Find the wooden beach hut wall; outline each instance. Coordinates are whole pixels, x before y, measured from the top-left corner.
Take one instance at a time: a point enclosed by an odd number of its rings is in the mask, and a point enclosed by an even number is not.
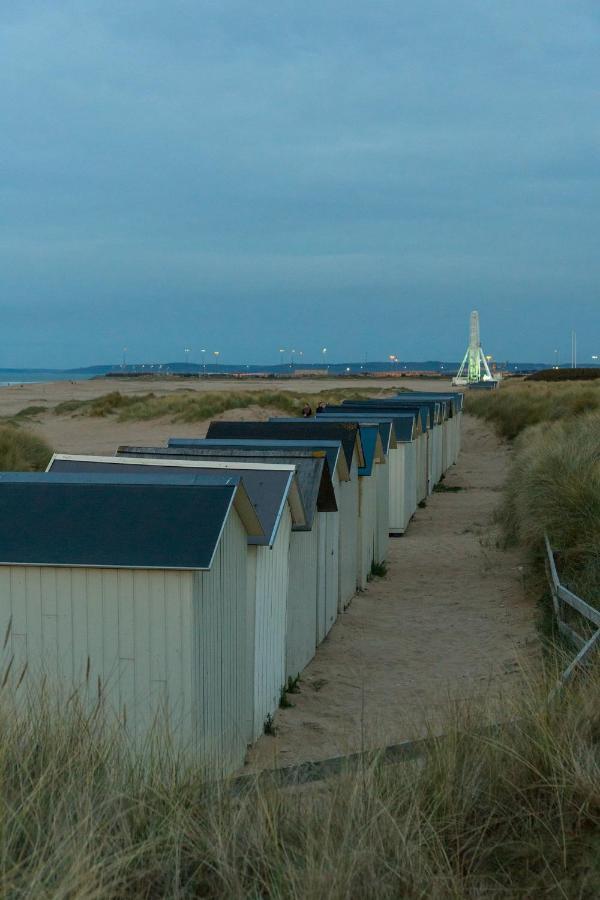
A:
[[[277,440],[170,438],[168,447],[183,450],[187,447],[204,448],[204,452],[234,451],[252,455],[258,458],[269,458],[272,453],[275,460],[282,461],[289,458],[290,462],[306,456],[325,455],[326,464],[323,468],[322,482],[319,492],[317,512],[318,527],[317,596],[317,644],[321,643],[328,634],[338,615],[339,586],[339,521],[338,502],[339,486],[347,470],[339,441],[301,441],[292,442]],[[294,559],[290,556],[290,585],[293,581]],[[294,664],[291,658],[289,663],[290,675]],[[334,509],[330,498],[330,489],[333,493]]]
[[[358,468],[363,462],[358,426],[338,425],[334,423],[320,424],[314,420],[295,419],[291,421],[277,420],[267,422],[236,422],[218,421],[210,424],[207,434],[209,439],[242,438],[294,441],[307,440],[317,441],[338,440],[343,451],[340,460],[346,461],[337,490],[339,515],[339,595],[338,612],[344,611],[356,592],[358,566],[356,555],[358,520]]]
[[[389,474],[389,527],[391,535],[403,534],[417,507],[417,493],[416,440],[421,431],[420,417],[414,412],[396,409],[389,405],[377,406],[377,401],[363,402],[358,401],[355,409],[352,403],[342,405],[344,409],[348,408],[363,415],[367,411],[393,422],[395,446],[391,447],[388,458]]]
[[[262,527],[263,534],[258,537],[250,536],[248,540],[247,563],[248,616],[245,630],[248,658],[253,659],[253,702],[248,721],[249,740],[253,740],[262,733],[266,718],[276,712],[285,678],[285,658],[289,572],[289,552],[292,523],[304,523],[304,512],[298,490],[293,466],[235,461],[231,463],[197,459],[189,460],[168,458],[168,448],[151,448],[121,447],[116,457],[78,457],[56,454],[50,464],[50,472],[109,472],[117,468],[133,473],[160,475],[174,471],[202,473],[203,478],[220,477],[226,473],[242,480]]]
[[[440,402],[425,398],[417,392],[407,392],[392,398],[386,398],[375,401],[344,401],[344,408],[348,403],[353,408],[366,408],[374,402],[381,404],[381,408],[402,410],[406,412],[413,412],[418,411],[421,415],[423,430],[427,427],[426,440],[422,442],[427,444],[426,465],[426,481],[427,493],[432,494],[434,485],[440,480],[443,473],[443,461],[444,439],[440,415]],[[424,462],[421,449],[420,464],[420,486],[418,491],[419,499],[423,499],[424,480]],[[426,407],[429,411],[429,417],[424,411]]]
[[[307,419],[297,418],[275,417],[269,420],[278,427],[289,427],[307,436],[318,437],[320,432],[325,437],[338,438],[345,454],[350,478],[346,481],[342,481],[339,488],[341,521],[340,542],[341,577],[347,573],[347,581],[341,580],[342,594],[340,598],[339,612],[343,611],[349,604],[357,589],[362,590],[366,582],[366,576],[362,570],[361,546],[360,483],[359,470],[364,464],[364,456],[359,426],[355,423],[322,422],[314,418]],[[354,568],[354,576],[352,576],[352,564]]]
[[[10,674],[6,688],[22,693],[43,679],[65,698],[78,689],[83,700],[95,707],[100,697],[134,741],[141,746],[154,728],[169,727],[176,746],[202,764],[229,773],[242,765],[248,743],[247,720],[251,697],[251,665],[246,652],[245,629],[247,610],[247,540],[262,535],[261,527],[241,481],[230,476],[207,481],[200,476],[139,477],[134,475],[0,474],[0,517],[11,526],[0,531],[0,627],[5,638],[3,656]]]
[[[161,451],[161,455],[173,459],[203,460],[293,465],[305,516],[304,523],[293,523],[289,551],[289,579],[287,601],[285,664],[285,678],[298,675],[313,657],[319,640],[319,620],[326,621],[326,590],[329,574],[326,567],[328,512],[337,515],[337,504],[325,449],[225,447],[205,446],[213,442],[192,439],[188,443],[184,440]],[[337,615],[337,531],[329,538],[336,543],[331,549],[335,564],[335,580],[331,587],[334,592],[330,628]]]
[[[362,557],[363,582],[361,586],[365,587],[373,563],[383,563],[387,556],[389,541],[389,488],[388,457],[391,434],[391,421],[379,422],[375,416],[355,414],[338,406],[329,406],[318,413],[318,421],[350,421],[359,424],[365,462],[365,466],[359,468],[361,535],[360,553]]]

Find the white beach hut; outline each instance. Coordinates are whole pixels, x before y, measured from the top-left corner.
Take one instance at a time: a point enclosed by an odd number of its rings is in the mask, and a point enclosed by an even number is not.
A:
[[[167,448],[151,448],[121,447],[116,457],[82,457],[60,454],[54,456],[49,467],[49,472],[107,472],[126,469],[130,473],[161,476],[176,471],[202,473],[205,477],[229,474],[242,480],[264,532],[260,537],[250,536],[248,540],[247,563],[248,616],[245,631],[248,657],[254,661],[253,683],[254,693],[247,728],[249,741],[262,734],[267,719],[277,708],[286,678],[285,665],[289,571],[289,553],[292,524],[304,524],[304,512],[296,480],[294,466],[236,461],[216,461],[200,459],[172,459]]]
[[[208,439],[249,439],[284,440],[293,443],[304,440],[318,442],[337,440],[342,448],[339,471],[339,484],[334,483],[338,500],[339,520],[339,613],[348,606],[356,591],[358,578],[357,543],[359,494],[358,469],[363,463],[362,449],[357,425],[318,422],[313,419],[282,419],[265,422],[236,422],[220,421],[211,423],[207,433]]]
[[[0,517],[12,527],[0,530],[0,628],[5,638],[3,654],[9,689],[22,692],[41,678],[68,697],[76,688],[94,706],[100,697],[136,742],[142,744],[154,727],[169,726],[176,745],[205,765],[230,773],[242,764],[248,742],[247,721],[252,699],[251,663],[246,653],[247,585],[247,540],[261,536],[261,526],[239,478],[184,475],[154,477],[123,475],[17,474],[0,474]]]

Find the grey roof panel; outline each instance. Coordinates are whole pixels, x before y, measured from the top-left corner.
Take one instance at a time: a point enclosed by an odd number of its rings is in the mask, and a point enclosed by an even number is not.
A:
[[[229,477],[237,482],[242,481],[261,525],[264,535],[260,537],[248,536],[248,543],[271,546],[275,540],[283,508],[285,504],[292,475],[288,471],[250,470],[232,468],[227,470],[228,477],[221,474],[205,473],[189,477],[203,479],[206,483]],[[52,464],[51,473],[100,473],[113,475],[117,462],[101,462],[85,460],[55,459]],[[157,464],[156,466],[140,465],[127,465],[127,473],[141,477],[172,476],[173,468]],[[144,457],[169,458],[168,448],[131,448],[118,455],[129,457]]]
[[[221,421],[211,422],[207,434],[207,438],[261,438],[286,440],[309,439],[338,440],[342,446],[348,467],[350,470],[358,435],[358,426],[350,423],[320,423],[312,419],[299,419],[289,421],[281,419],[267,422],[235,422]]]
[[[350,409],[347,410],[343,407],[330,405],[326,407],[324,411],[316,413],[319,419],[325,419],[330,418],[336,420],[356,421],[360,426],[360,422],[376,416],[366,410],[364,414],[359,412],[355,413]],[[384,452],[387,455],[390,446],[391,434],[393,426],[391,419],[386,419],[380,418],[377,422]]]
[[[210,567],[239,482],[233,478],[209,483],[195,476],[154,478],[130,476],[61,475],[0,473],[0,518],[11,526],[0,529],[0,564],[126,568],[205,569]]]
[[[217,449],[235,449],[256,451],[258,457],[266,456],[271,452],[290,453],[294,455],[306,453],[311,456],[316,452],[325,452],[331,478],[335,473],[342,448],[339,441],[314,440],[279,440],[246,438],[236,439],[181,438],[171,437],[168,442],[169,448],[199,447]]]
[[[414,428],[418,413],[410,410],[406,411],[399,408],[389,407],[379,407],[375,406],[361,407],[357,405],[356,409],[352,406],[343,405],[343,410],[349,409],[361,415],[370,413],[376,417],[380,416],[393,421],[395,437],[398,442],[409,442],[414,440]]]
[[[198,441],[192,445],[174,446],[166,448],[143,448],[153,455],[157,453],[165,458],[186,460],[233,461],[256,462],[294,465],[296,469],[296,478],[306,515],[306,526],[297,530],[311,530],[315,511],[328,512],[337,511],[337,505],[326,453],[322,450],[305,450],[231,447],[221,447],[203,446],[204,441]],[[120,447],[117,455],[130,455],[130,451],[140,448]]]

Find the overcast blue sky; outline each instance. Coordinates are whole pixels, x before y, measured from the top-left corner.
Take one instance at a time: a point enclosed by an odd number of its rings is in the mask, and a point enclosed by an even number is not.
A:
[[[600,4],[595,0],[433,0],[351,3],[334,0],[231,2],[227,0],[49,0],[0,4],[0,366],[75,366],[119,360],[125,344],[130,360],[182,359],[186,344],[198,360],[200,348],[221,349],[223,362],[276,362],[279,347],[296,347],[310,361],[326,344],[332,361],[352,358],[455,359],[465,350],[470,309],[480,309],[484,350],[502,359],[552,360],[555,347],[567,358],[572,327],[578,331],[580,361],[600,352]]]

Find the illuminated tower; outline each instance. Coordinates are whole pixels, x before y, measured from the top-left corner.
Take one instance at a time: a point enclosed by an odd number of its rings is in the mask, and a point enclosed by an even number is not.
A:
[[[469,345],[456,377],[452,380],[454,384],[460,385],[493,380],[486,358],[481,347],[478,310],[471,313],[470,320],[470,326]]]

